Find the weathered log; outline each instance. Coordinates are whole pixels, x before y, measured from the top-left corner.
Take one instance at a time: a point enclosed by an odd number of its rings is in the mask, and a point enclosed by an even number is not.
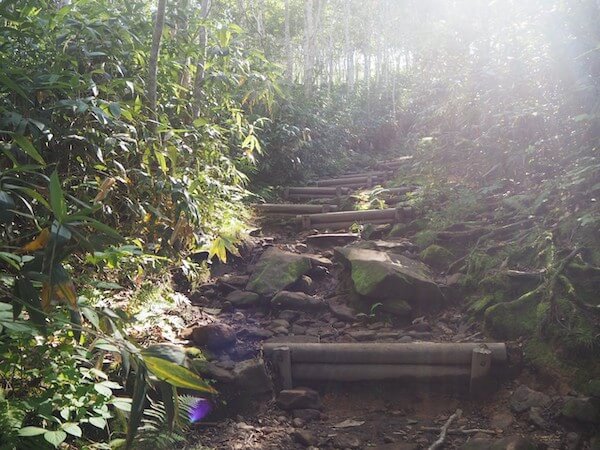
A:
[[[388,171],[372,171],[370,172],[361,172],[338,175],[337,174],[336,178],[344,178],[363,177],[367,177],[371,176],[372,177],[385,178],[389,177],[391,173]],[[316,180],[319,181],[323,181],[321,180]]]
[[[384,177],[372,176],[360,176],[358,177],[336,178],[322,180],[318,180],[315,184],[319,187],[337,186],[360,185],[370,187],[376,183],[384,181]]]
[[[336,211],[338,207],[335,205],[325,205],[303,204],[255,204],[254,207],[262,213],[267,214],[271,213],[276,214],[293,214],[297,215],[299,214],[322,213]]]
[[[379,364],[375,365],[357,364],[336,364],[314,363],[292,363],[292,375],[294,380],[319,380],[348,382],[363,381],[408,379],[413,380],[446,380],[469,377],[469,368],[461,366],[419,365],[411,365]]]
[[[391,220],[387,219],[380,219],[376,220],[360,220],[345,222],[337,222],[316,224],[312,224],[308,221],[301,222],[303,229],[330,230],[347,230],[351,227],[356,224],[371,224],[376,225],[389,224]]]
[[[300,363],[368,364],[396,364],[446,366],[464,366],[470,372],[473,350],[480,347],[481,343],[439,343],[422,342],[405,344],[397,343],[292,343],[288,345],[290,349],[293,364]],[[507,360],[506,347],[504,343],[487,343],[487,347],[491,352],[492,364],[505,364]],[[276,344],[264,344],[263,351],[267,357],[271,357]]]
[[[333,195],[333,196],[349,192],[347,188],[339,187],[309,187],[289,187],[284,189],[284,195],[314,194],[317,195]]]
[[[389,208],[387,209],[352,211],[345,211],[328,213],[314,214],[298,216],[297,220],[301,224],[304,229],[311,228],[316,228],[320,229],[327,228],[344,228],[355,223],[395,223],[411,216],[413,210],[409,208]]]

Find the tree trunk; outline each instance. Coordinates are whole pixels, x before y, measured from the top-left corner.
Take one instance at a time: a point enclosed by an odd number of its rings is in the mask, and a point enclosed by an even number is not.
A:
[[[314,19],[313,14],[314,4],[314,0],[305,0],[305,19],[304,42],[304,75],[303,80],[305,88],[305,94],[309,96],[312,92],[314,69],[314,47],[313,43],[314,35]]]
[[[350,17],[350,1],[346,0],[344,3],[345,7],[344,14],[344,51],[346,58],[346,78],[348,90],[349,92],[353,90],[354,86],[354,56],[352,48],[351,50],[350,39],[349,23]]]
[[[199,31],[199,40],[200,56],[198,59],[196,66],[196,73],[194,83],[192,106],[193,113],[193,117],[197,118],[199,113],[202,94],[202,89],[205,76],[205,65],[207,58],[207,40],[208,36],[206,27],[202,26]],[[202,20],[207,20],[211,6],[211,0],[202,0],[201,7],[201,14]]]
[[[293,80],[293,59],[291,38],[290,27],[290,13],[289,0],[284,0],[285,14],[285,24],[284,22],[285,30],[285,41],[286,63],[285,77],[288,83],[292,84]]]
[[[166,4],[166,0],[158,0],[157,10],[152,39],[152,43],[149,60],[149,68],[147,88],[148,107],[150,112],[150,117],[152,121],[151,128],[154,129],[157,121],[157,86],[158,60],[164,26]]]

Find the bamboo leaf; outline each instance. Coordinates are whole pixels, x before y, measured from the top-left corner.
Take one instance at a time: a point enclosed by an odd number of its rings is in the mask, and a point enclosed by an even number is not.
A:
[[[33,145],[29,139],[22,135],[15,134],[13,137],[14,140],[21,149],[28,155],[42,165],[46,164],[43,158],[36,148]]]
[[[197,375],[186,368],[161,358],[144,355],[144,361],[149,370],[158,378],[169,383],[174,386],[209,393],[216,393],[216,391],[204,380]]]
[[[67,209],[65,200],[63,192],[60,183],[57,172],[55,170],[50,177],[49,191],[50,189],[50,202],[52,209],[52,211],[59,222],[62,222],[65,217],[67,213]]]

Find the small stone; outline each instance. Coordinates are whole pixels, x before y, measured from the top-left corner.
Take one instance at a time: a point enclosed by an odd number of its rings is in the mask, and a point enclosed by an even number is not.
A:
[[[415,324],[414,324],[407,327],[407,331],[426,332],[431,332],[432,330],[431,326],[426,322],[420,322]]]
[[[315,279],[320,279],[325,277],[329,275],[329,273],[330,273],[328,268],[320,265],[318,265],[309,270],[308,275]]]
[[[551,401],[549,396],[541,392],[536,391],[529,388],[527,386],[521,385],[515,390],[510,399],[510,405],[512,410],[518,413],[527,411],[532,407],[548,407]]]
[[[305,422],[309,422],[311,421],[320,419],[321,415],[320,411],[316,409],[296,409],[292,411],[292,417],[301,419]]]
[[[272,388],[272,383],[270,378],[266,371],[263,361],[259,359],[250,359],[237,364],[233,372],[235,377],[236,384],[246,392],[260,394],[271,392]]]
[[[405,335],[401,337],[398,340],[399,343],[409,343],[413,341],[413,339],[411,336]]]
[[[275,328],[280,327],[289,328],[290,324],[287,320],[283,319],[277,319],[270,322],[272,323],[269,326],[269,328]]]
[[[339,434],[332,438],[332,443],[335,448],[346,449],[361,449],[361,443],[360,439],[355,436]]]
[[[306,447],[310,446],[316,443],[316,439],[314,435],[310,431],[306,430],[299,430],[297,429],[292,432],[292,437],[294,441]]]
[[[569,432],[565,437],[565,446],[567,450],[575,450],[579,448],[581,444],[582,439],[581,435],[575,432]]]
[[[506,411],[507,412],[500,412],[493,415],[490,421],[490,426],[494,429],[499,429],[504,430],[508,428],[514,421],[514,417],[510,412]]]
[[[211,362],[204,361],[198,360],[194,360],[192,363],[193,368],[200,374],[208,378],[210,378],[222,383],[229,383],[233,382],[235,378],[232,372],[224,368],[220,367],[215,364]]]
[[[278,318],[281,319],[288,320],[286,321],[291,322],[295,320],[299,317],[300,313],[301,312],[289,310],[284,310],[279,313]]]
[[[210,350],[218,350],[233,346],[236,341],[236,334],[233,328],[223,323],[216,322],[197,327],[193,330],[192,337],[194,343],[202,347],[206,347]]]
[[[238,336],[246,336],[247,338],[262,339],[266,339],[271,338],[274,334],[272,331],[260,328],[246,328],[238,332]]]
[[[237,287],[244,286],[248,283],[249,279],[249,276],[245,275],[237,275],[227,274],[222,277],[221,277],[220,281],[222,281],[229,284]]]
[[[295,417],[297,418],[293,418],[292,423],[293,426],[297,428],[301,428],[305,425],[305,421],[303,419],[299,418]]]
[[[233,320],[237,322],[241,322],[245,320],[245,316],[242,312],[238,311],[236,312],[235,312],[232,318]]]
[[[271,303],[272,307],[283,309],[287,309],[303,311],[312,311],[324,308],[325,304],[321,299],[315,298],[307,294],[300,292],[281,291],[272,298]]]
[[[289,329],[285,327],[274,327],[276,328],[272,328],[272,332],[277,336],[284,335],[288,335],[289,333]]]
[[[321,409],[322,406],[320,397],[318,392],[308,388],[294,388],[296,389],[282,390],[279,394],[277,401],[277,405],[284,410],[307,409]]]
[[[300,325],[294,324],[291,329],[292,334],[297,335],[301,335],[306,334],[307,329],[304,327]]]
[[[529,414],[528,416],[529,422],[536,426],[537,428],[541,429],[545,429],[547,428],[547,424],[545,420],[542,416],[542,412],[541,408],[537,407],[533,407],[529,410]]]
[[[233,311],[234,308],[232,303],[229,301],[224,301],[221,306],[221,310],[224,312],[229,312]]]
[[[337,321],[332,324],[333,328],[340,329],[342,329],[346,327],[346,323],[345,322]]]
[[[369,331],[365,330],[363,331],[357,331],[349,332],[348,334],[357,341],[360,342],[368,341],[372,341],[376,338],[376,334],[374,331],[370,330]]]
[[[313,279],[306,275],[302,275],[299,280],[292,285],[291,290],[296,291],[303,292],[309,294],[314,293],[315,289]]]
[[[236,307],[246,307],[255,306],[260,303],[260,296],[253,292],[248,292],[239,290],[235,290],[227,295],[226,300]]]

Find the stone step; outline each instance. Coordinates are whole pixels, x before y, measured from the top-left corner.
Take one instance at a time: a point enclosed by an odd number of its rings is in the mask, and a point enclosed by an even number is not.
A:
[[[348,244],[354,242],[360,238],[360,235],[357,233],[329,233],[325,234],[317,234],[306,237],[306,243],[309,245],[320,248],[324,248],[336,246],[343,246]]]

